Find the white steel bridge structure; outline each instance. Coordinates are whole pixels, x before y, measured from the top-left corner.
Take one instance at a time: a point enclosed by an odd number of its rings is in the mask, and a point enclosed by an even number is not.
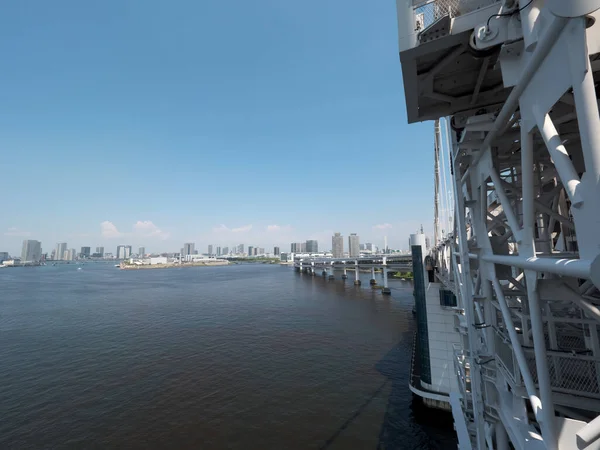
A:
[[[462,340],[456,347],[454,366],[459,390],[449,393],[460,449],[600,449],[600,291],[600,119],[598,105],[600,70],[600,0],[397,0],[400,56],[409,122],[435,120],[435,245],[431,253],[436,281],[457,294],[456,325]]]

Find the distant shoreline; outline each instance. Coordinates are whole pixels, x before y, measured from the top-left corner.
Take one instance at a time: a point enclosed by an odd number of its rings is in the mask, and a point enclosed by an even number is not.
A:
[[[119,267],[122,270],[132,270],[159,269],[177,268],[198,267],[221,266],[229,265],[229,261],[216,261],[207,263],[203,262],[185,263],[173,263],[148,265],[148,264],[143,265],[127,264],[121,263]]]

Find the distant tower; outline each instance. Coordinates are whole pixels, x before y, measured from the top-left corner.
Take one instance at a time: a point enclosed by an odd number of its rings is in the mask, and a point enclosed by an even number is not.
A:
[[[344,247],[343,242],[343,236],[339,233],[336,232],[334,236],[332,238],[332,254],[333,258],[343,258],[344,249],[342,248]]]
[[[28,262],[32,262],[36,263],[40,261],[42,256],[41,249],[41,242],[36,240],[24,240],[22,248],[21,260],[23,263]]]
[[[349,257],[359,257],[360,255],[360,247],[359,236],[355,233],[351,233],[348,239],[349,243]]]
[[[388,254],[387,253],[388,251],[387,236],[384,236],[384,253]]]

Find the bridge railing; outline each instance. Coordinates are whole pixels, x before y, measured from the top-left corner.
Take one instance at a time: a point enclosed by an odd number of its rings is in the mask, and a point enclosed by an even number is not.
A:
[[[574,352],[554,351],[548,350],[546,355],[550,378],[550,384],[553,391],[561,393],[591,398],[600,399],[600,358]],[[496,330],[495,348],[496,352],[496,361],[514,383],[520,385],[522,381],[514,351],[506,336],[500,331]],[[530,348],[523,348],[529,370],[535,383],[538,384],[538,379],[534,351]]]
[[[444,17],[454,18],[496,3],[500,4],[501,2],[496,0],[396,0],[398,13],[399,41],[399,48],[400,52],[410,49],[418,45],[419,34],[440,19]]]
[[[429,26],[439,19],[446,16],[453,18],[473,11],[498,2],[497,0],[413,0],[413,8],[417,30],[421,31]]]

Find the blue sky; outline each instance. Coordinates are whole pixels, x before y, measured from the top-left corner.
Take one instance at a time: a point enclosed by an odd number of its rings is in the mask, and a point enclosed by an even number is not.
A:
[[[145,245],[149,251],[178,250],[184,241],[195,241],[198,247],[241,243],[268,247],[279,244],[287,249],[290,241],[318,238],[323,249],[331,246],[331,232],[359,233],[362,242],[382,243],[385,234],[391,246],[407,248],[408,235],[422,223],[430,231],[433,212],[433,123],[407,125],[397,42],[395,1],[319,0],[192,1],[122,0],[83,2],[76,0],[38,1],[4,3],[0,17],[0,51],[3,69],[0,73],[0,142],[3,191],[0,218],[0,251],[18,252],[23,238],[41,239],[44,250],[50,251],[58,241],[67,241],[70,247],[103,245],[109,249],[119,244]]]

